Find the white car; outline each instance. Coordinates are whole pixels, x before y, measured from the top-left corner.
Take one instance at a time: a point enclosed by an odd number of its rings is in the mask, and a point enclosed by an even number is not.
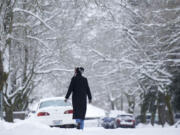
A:
[[[52,127],[75,127],[76,125],[75,120],[72,119],[72,117],[73,111],[71,103],[67,101],[66,103],[64,100],[64,98],[60,97],[56,97],[54,98],[50,98],[44,99],[39,102],[37,110],[35,114],[35,119],[37,119],[39,121]]]

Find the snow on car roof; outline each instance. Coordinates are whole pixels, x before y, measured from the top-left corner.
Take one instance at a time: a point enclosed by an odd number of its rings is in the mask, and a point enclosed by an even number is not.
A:
[[[62,97],[52,97],[48,98],[44,98],[39,101],[42,102],[52,100],[64,100],[66,98]]]

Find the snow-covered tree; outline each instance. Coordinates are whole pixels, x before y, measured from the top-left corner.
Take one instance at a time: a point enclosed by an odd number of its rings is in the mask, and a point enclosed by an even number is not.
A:
[[[173,123],[171,100],[172,93],[168,87],[172,82],[171,80],[177,72],[179,64],[179,16],[180,4],[178,0],[160,0],[156,1],[152,0],[90,0],[70,0],[66,1],[48,0],[22,0],[18,1],[10,0],[2,0],[0,3],[0,29],[1,33],[0,38],[0,75],[3,76],[0,80],[0,85],[1,91],[6,81],[5,100],[7,105],[14,102],[16,98],[9,97],[18,97],[17,93],[23,97],[20,93],[27,90],[27,94],[28,100],[48,96],[63,96],[67,90],[71,76],[73,75],[73,71],[76,66],[83,66],[85,69],[85,75],[87,75],[93,95],[93,101],[97,106],[102,106],[106,109],[125,109],[125,102],[127,111],[133,114],[135,110],[140,104],[141,112],[144,116],[149,110],[154,118],[155,113],[159,113],[161,118],[164,118],[163,111],[167,108],[169,115],[170,123]],[[14,106],[14,110],[23,110],[24,107],[19,104]],[[24,104],[24,98],[21,102],[19,98],[18,101]],[[31,91],[36,87],[36,91]]]
[[[131,8],[139,15],[140,22],[138,24],[132,25],[134,35],[133,36],[136,42],[136,48],[140,51],[139,56],[141,56],[139,69],[139,73],[138,77],[142,86],[144,87],[145,91],[145,95],[151,93],[152,87],[157,94],[155,94],[156,98],[155,107],[160,108],[164,103],[164,109],[167,107],[168,112],[169,116],[169,123],[172,124],[173,122],[173,116],[171,104],[171,95],[168,87],[171,83],[171,79],[173,75],[170,69],[173,69],[171,65],[178,65],[178,59],[172,57],[175,55],[176,57],[179,50],[178,43],[178,39],[177,35],[179,30],[175,28],[178,27],[178,21],[179,1],[170,1],[166,0],[156,1],[142,1],[140,0],[135,2],[131,1]],[[162,112],[166,110],[160,109],[162,110],[158,109],[159,117],[164,117]],[[142,85],[146,82],[146,85]],[[132,7],[137,7],[133,9]],[[164,122],[161,123],[164,124]]]
[[[37,69],[37,63],[39,62],[40,54],[43,50],[47,51],[48,46],[40,39],[41,34],[36,34],[42,30],[44,35],[48,30],[53,31],[53,29],[42,18],[42,15],[38,14],[39,9],[37,1],[30,1],[26,0],[18,1],[9,0],[7,1],[2,1],[2,8],[1,12],[3,17],[1,17],[1,45],[2,43],[1,49],[2,55],[1,60],[5,68],[6,76],[6,80],[3,79],[3,85],[4,105],[4,109],[6,113],[6,120],[11,122],[13,121],[12,112],[15,111],[25,110],[27,108],[29,101],[29,96],[37,83],[35,79],[36,79],[35,72]],[[4,72],[2,69],[2,73]]]

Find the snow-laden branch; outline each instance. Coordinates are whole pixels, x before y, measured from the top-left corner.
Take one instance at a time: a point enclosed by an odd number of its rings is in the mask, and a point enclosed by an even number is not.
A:
[[[75,70],[65,69],[60,69],[56,68],[58,69],[53,69],[41,71],[35,71],[36,74],[48,74],[54,72],[73,72]]]
[[[109,58],[99,51],[94,49],[90,49],[89,51],[94,53],[99,56],[103,59],[105,60],[103,61],[113,62],[117,62],[117,59]]]
[[[114,97],[110,91],[108,89],[108,95],[110,102],[115,102],[113,101],[117,100],[117,97]]]
[[[3,45],[4,45],[2,41],[0,39],[0,44]]]
[[[73,48],[77,45],[74,44],[72,45],[67,46],[69,47],[62,48],[62,52],[64,52]]]
[[[164,93],[164,90],[162,89],[163,88],[158,85],[158,91],[161,91],[159,92]]]
[[[3,88],[3,95],[5,103],[9,106],[11,106],[9,102],[7,101],[8,97],[6,94],[7,93],[8,85],[6,83]]]
[[[14,22],[13,27],[26,27],[31,25],[28,23],[15,23]]]
[[[180,50],[180,47],[177,47],[170,49],[167,51],[166,52],[168,56],[168,53],[170,53]]]
[[[135,66],[138,65],[136,63],[130,60],[123,58],[122,58],[118,61],[122,64],[121,65],[125,64],[129,64]],[[134,68],[135,68],[136,67],[134,67]]]
[[[34,73],[32,72],[30,72],[25,83],[21,86],[20,86],[13,92],[11,91],[13,91],[11,83],[11,82],[10,78],[11,80],[11,75],[9,75],[7,87],[7,91],[6,89],[5,94],[9,100],[10,98],[13,103],[13,100],[12,99],[16,96],[17,96],[18,93],[22,93],[27,92],[25,91],[29,89],[27,89],[29,85]]]
[[[34,13],[30,11],[18,8],[14,8],[13,12],[23,12],[29,14],[33,16],[43,23],[46,27],[52,31],[56,31],[51,27],[42,19],[37,15]]]
[[[46,67],[58,64],[61,64],[57,61],[53,61],[46,63],[47,62],[41,63],[43,64],[38,65],[38,69],[40,70]]]
[[[52,11],[51,14],[53,15],[43,21],[46,23],[54,18],[59,15],[61,11],[55,10],[56,11]],[[36,27],[41,23],[38,22],[32,27]]]
[[[93,52],[99,56],[105,59],[106,59],[106,56],[100,52],[94,49],[91,49],[90,52]]]
[[[138,87],[137,88],[132,90],[130,94],[130,92],[127,93],[125,92],[123,93],[130,95],[128,96],[132,96],[136,94],[137,92],[138,94],[138,92],[141,88],[138,84]]]
[[[12,105],[8,102],[7,98],[8,100],[7,96],[4,95],[4,99],[5,103],[9,106],[10,106]]]
[[[169,84],[171,82],[170,79],[161,79],[151,75],[149,73],[145,72],[143,73],[141,73],[150,79],[157,82],[160,82]]]
[[[95,75],[98,77],[103,77],[111,75],[116,73],[120,70],[117,68],[109,72],[104,74],[105,73],[103,73],[99,75]]]
[[[47,22],[51,20],[60,14],[61,11],[59,9],[51,12],[52,14],[53,15],[48,18],[44,20],[46,21],[44,22]]]
[[[172,78],[172,75],[169,73],[163,70],[159,69],[157,69],[158,72],[170,78]]]
[[[97,60],[92,63],[92,69],[94,69],[95,65],[99,63],[105,61],[103,59],[99,59]]]
[[[44,45],[45,48],[50,49],[48,46],[42,39],[28,35],[28,36],[25,37],[36,40]]]
[[[180,34],[179,35],[177,35],[177,38],[174,38],[170,43],[171,45],[175,43],[178,43],[180,39],[180,36],[179,36]],[[180,33],[180,32],[179,32]]]
[[[163,61],[168,62],[172,62],[178,64],[176,63],[180,63],[180,59],[168,59]]]
[[[175,7],[177,8],[165,8],[154,11],[151,11],[155,13],[156,13],[168,11],[180,11],[180,7]]]

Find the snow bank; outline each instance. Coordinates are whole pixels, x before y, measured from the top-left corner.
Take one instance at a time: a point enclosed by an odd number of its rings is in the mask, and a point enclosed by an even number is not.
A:
[[[90,118],[93,117],[104,117],[105,115],[105,111],[102,109],[97,107],[90,104],[88,104],[87,107],[86,117]]]
[[[5,122],[4,121],[0,121],[0,135],[101,135],[99,134],[104,135],[157,135],[161,134],[166,135],[179,135],[180,129],[180,128],[168,127],[163,128],[158,126],[153,127],[151,126],[145,127],[147,126],[142,126],[134,129],[130,129],[126,128],[125,129],[121,128],[115,129],[105,129],[101,127],[95,127],[89,128],[91,127],[87,127],[82,131],[80,131],[76,129],[70,129],[54,128],[50,128],[50,127],[37,122],[30,119],[22,121],[21,120],[15,121],[15,123],[14,124]]]
[[[162,125],[154,124],[154,125],[153,127],[150,123],[148,124],[143,124],[141,123],[139,124],[135,127],[140,128],[154,128],[152,129],[157,128],[162,128]],[[164,128],[170,128],[172,127],[167,124],[166,125],[165,123]]]

